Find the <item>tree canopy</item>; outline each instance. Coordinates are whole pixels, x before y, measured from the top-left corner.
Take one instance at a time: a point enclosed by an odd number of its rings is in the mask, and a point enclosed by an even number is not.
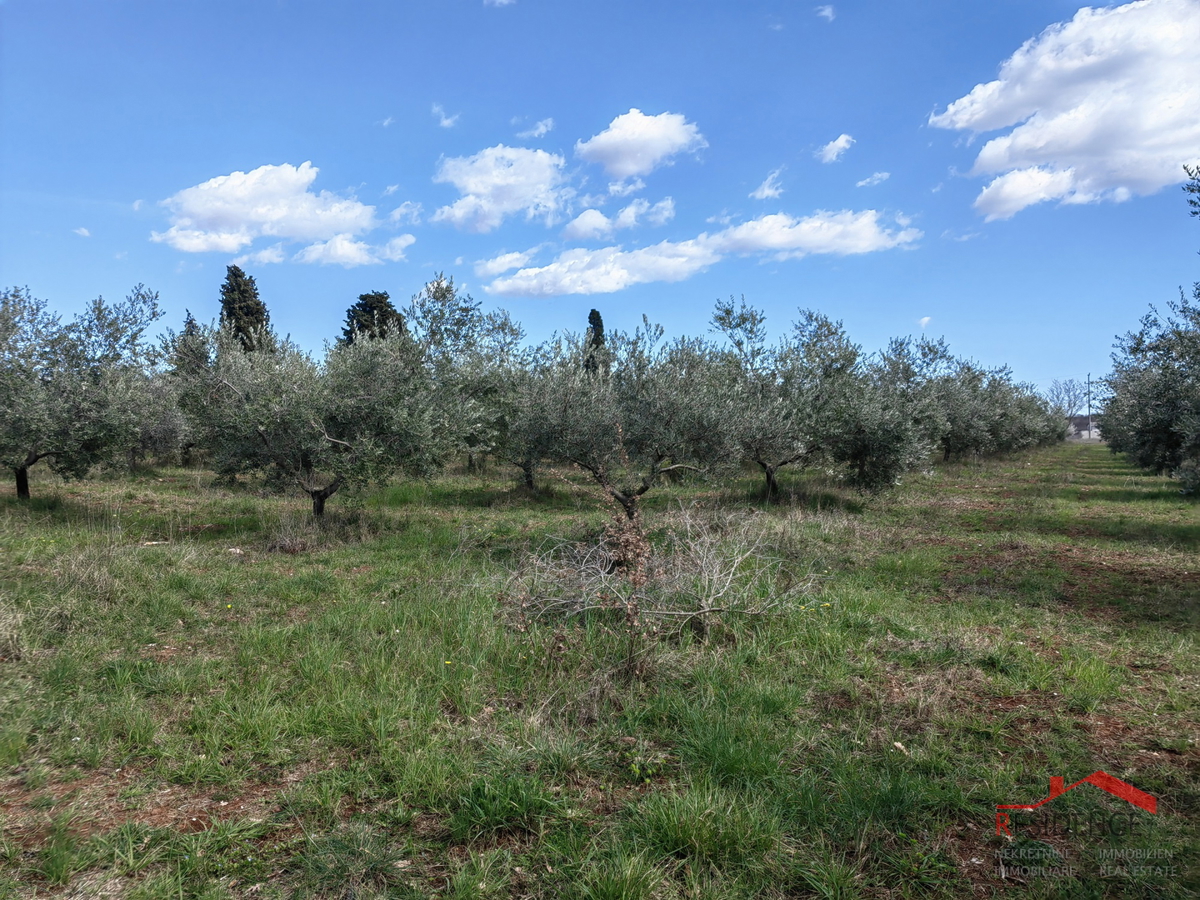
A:
[[[255,280],[236,265],[228,265],[225,282],[221,286],[221,304],[220,323],[235,334],[246,351],[266,349],[270,327],[269,315],[266,306],[260,298]]]
[[[373,339],[407,331],[404,317],[391,302],[388,292],[374,291],[359,295],[358,299],[347,311],[341,338],[342,343],[352,343],[361,336]]]

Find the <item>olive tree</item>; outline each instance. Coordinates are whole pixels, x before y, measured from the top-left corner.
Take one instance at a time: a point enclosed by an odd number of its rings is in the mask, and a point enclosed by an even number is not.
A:
[[[1141,466],[1179,478],[1186,493],[1200,490],[1200,308],[1200,283],[1195,283],[1189,299],[1181,289],[1179,302],[1169,304],[1166,315],[1153,308],[1141,319],[1139,330],[1119,338],[1113,354],[1113,372],[1103,381],[1108,394],[1101,413],[1101,430],[1112,451],[1127,453]],[[1184,185],[1190,216],[1200,216],[1200,166],[1184,166],[1189,181]]]
[[[1178,303],[1170,303],[1167,315],[1154,310],[1141,319],[1141,328],[1120,338],[1113,358],[1114,370],[1104,381],[1108,394],[1100,418],[1102,432],[1112,451],[1127,453],[1139,466],[1180,478],[1188,492],[1200,486],[1200,375],[1200,286],[1195,287],[1192,300],[1182,295]]]
[[[733,397],[721,386],[712,348],[701,340],[680,339],[665,344],[662,328],[646,321],[632,334],[610,332],[604,347],[595,347],[584,338],[569,334],[555,341],[548,351],[552,360],[547,370],[545,406],[550,458],[579,466],[622,509],[629,522],[638,520],[640,499],[669,472],[687,469],[696,471],[735,464],[739,456],[727,426],[732,417]]]
[[[205,443],[214,450],[214,466],[219,473],[263,472],[274,485],[296,484],[312,500],[314,517],[323,516],[327,500],[340,490],[382,481],[397,472],[424,476],[441,465],[451,446],[445,435],[453,433],[451,412],[437,407],[430,379],[419,349],[407,334],[395,332],[377,338],[329,347],[320,361],[287,340],[276,341],[272,351],[245,351],[240,335],[227,327],[211,332],[213,363],[206,375],[205,389],[193,400],[205,429]]]
[[[14,288],[0,293],[0,404],[6,413],[0,423],[0,461],[14,473],[18,499],[30,499],[28,469],[44,458],[58,475],[80,478],[115,450],[125,450],[137,443],[146,369],[153,357],[153,349],[145,339],[146,328],[160,316],[157,294],[138,284],[124,302],[110,304],[98,297],[68,325],[50,312],[45,301],[33,297],[27,289]]]
[[[733,300],[718,302],[712,320],[713,328],[724,336],[728,345],[720,355],[721,379],[733,400],[728,429],[740,449],[741,458],[759,467],[765,478],[765,492],[768,499],[778,496],[777,472],[786,466],[851,465],[854,471],[867,472],[862,435],[869,426],[865,418],[855,421],[855,415],[867,416],[868,408],[858,403],[871,385],[862,378],[864,361],[859,347],[850,341],[841,324],[810,310],[803,310],[789,332],[773,344],[767,344],[764,315],[743,301],[735,307]]]
[[[523,331],[503,309],[485,313],[469,295],[460,293],[453,280],[440,273],[414,297],[402,313],[412,337],[423,358],[439,408],[446,410],[450,429],[447,434],[457,452],[467,454],[469,463],[497,449],[504,424],[502,418],[513,389],[512,372],[521,365]]]

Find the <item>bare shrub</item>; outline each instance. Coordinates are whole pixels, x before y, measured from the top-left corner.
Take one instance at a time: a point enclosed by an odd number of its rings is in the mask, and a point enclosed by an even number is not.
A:
[[[815,575],[791,572],[784,561],[770,554],[770,541],[755,516],[682,509],[668,517],[659,539],[652,543],[640,529],[640,520],[616,516],[597,542],[556,541],[524,555],[513,569],[501,597],[504,613],[515,628],[523,632],[537,624],[553,625],[561,633],[563,624],[590,623],[621,633],[629,643],[624,665],[630,674],[640,674],[647,651],[661,640],[679,639],[685,631],[706,639],[715,627],[730,631],[733,622],[784,613],[815,585]]]

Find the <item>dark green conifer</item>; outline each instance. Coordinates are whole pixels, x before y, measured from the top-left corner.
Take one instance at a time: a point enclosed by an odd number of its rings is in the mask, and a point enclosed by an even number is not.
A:
[[[594,372],[599,368],[599,355],[605,345],[605,336],[604,327],[601,315],[597,309],[591,309],[588,318],[588,327],[586,341],[586,354],[584,366],[587,371]]]
[[[234,264],[227,267],[227,277],[221,288],[221,325],[231,328],[247,351],[265,348],[259,346],[270,329],[269,316],[266,306],[259,297],[255,280]]]
[[[343,344],[351,344],[361,335],[372,339],[403,333],[407,330],[404,317],[392,304],[387,292],[375,291],[359,295],[358,301],[348,309],[341,339]]]

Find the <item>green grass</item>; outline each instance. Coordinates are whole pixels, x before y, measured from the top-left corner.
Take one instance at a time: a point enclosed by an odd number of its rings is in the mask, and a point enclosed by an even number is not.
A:
[[[764,506],[753,473],[731,485],[679,482],[647,495],[646,526],[659,553],[682,547],[684,528],[706,530],[705,552],[726,559],[752,538],[757,553],[732,573],[730,611],[684,626],[644,609],[634,626],[620,609],[524,616],[514,573],[538,547],[597,541],[606,515],[587,488],[555,476],[536,494],[517,488],[504,470],[395,485],[363,497],[333,499],[325,525],[313,526],[300,499],[257,496],[255,486],[215,486],[210,475],[180,469],[62,484],[43,474],[30,505],[0,496],[0,792],[0,890],[17,896],[240,897],[672,898],[809,897],[1192,897],[1200,887],[1197,623],[1200,619],[1200,509],[1165,480],[1137,472],[1099,446],[1071,445],[1010,459],[940,466],[879,497],[863,498],[822,477],[793,477],[787,501]],[[995,805],[1041,800],[1053,775],[1077,781],[1100,768],[1160,798],[1157,816],[1139,813],[1136,835],[1067,834],[1049,842],[1076,867],[1073,878],[1001,879],[999,853],[1020,846],[994,834]],[[1152,850],[1192,873],[1099,877],[1099,850]],[[1054,810],[1080,817],[1125,813],[1124,803],[1086,785],[1055,801]],[[643,602],[679,612],[696,608],[695,581],[648,587]]]

